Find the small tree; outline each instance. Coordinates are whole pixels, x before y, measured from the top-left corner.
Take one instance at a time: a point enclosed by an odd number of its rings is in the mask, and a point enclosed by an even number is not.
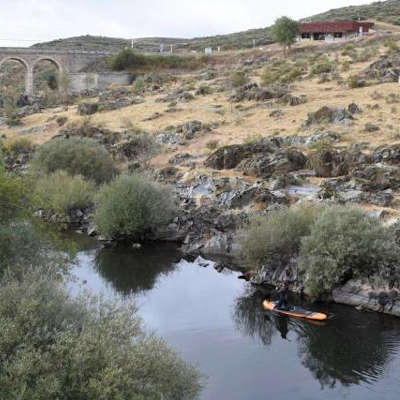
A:
[[[285,54],[286,55],[288,49],[296,42],[296,38],[299,33],[299,24],[298,22],[287,17],[281,17],[275,21],[275,23],[272,29],[272,35],[274,39],[282,46]]]

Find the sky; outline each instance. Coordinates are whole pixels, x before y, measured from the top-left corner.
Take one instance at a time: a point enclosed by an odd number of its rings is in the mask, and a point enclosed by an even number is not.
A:
[[[283,15],[296,19],[302,18],[334,8],[371,3],[367,0],[204,0],[0,0],[0,46],[13,46],[24,47],[38,42],[88,34],[95,35],[126,38],[153,37],[157,36],[185,38],[230,33],[255,28],[270,26],[275,19]]]

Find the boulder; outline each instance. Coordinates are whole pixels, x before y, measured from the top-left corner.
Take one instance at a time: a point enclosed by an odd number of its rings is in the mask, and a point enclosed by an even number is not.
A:
[[[400,57],[398,53],[394,55],[385,55],[381,57],[376,61],[370,65],[367,69],[363,71],[363,75],[367,78],[376,80],[381,83],[394,82],[398,82],[400,74]]]
[[[238,166],[244,173],[246,175],[261,177],[266,178],[276,175],[286,174],[293,171],[304,169],[307,164],[307,159],[303,153],[293,149],[289,149],[270,154],[258,154],[242,161]]]
[[[345,175],[349,172],[349,164],[346,158],[346,152],[340,152],[335,149],[327,147],[318,151],[311,155],[311,163],[315,171],[317,176],[322,177],[335,177]]]
[[[334,123],[347,126],[352,124],[354,119],[352,114],[347,109],[331,108],[333,107],[324,106],[320,108],[320,109],[313,113],[309,113],[307,119],[305,123],[305,127],[309,127],[313,125],[326,124]]]
[[[384,145],[379,147],[374,150],[373,155],[373,160],[377,163],[382,162],[394,165],[400,164],[400,144],[395,144],[397,145]]]
[[[205,166],[211,168],[219,170],[226,169],[232,169],[238,166],[241,161],[256,154],[269,154],[274,152],[279,148],[271,141],[266,141],[268,140],[255,143],[231,145],[222,147],[217,150],[208,157],[205,162]]]
[[[95,114],[98,110],[99,107],[97,103],[82,103],[78,105],[78,110],[77,110],[79,115],[90,115]]]

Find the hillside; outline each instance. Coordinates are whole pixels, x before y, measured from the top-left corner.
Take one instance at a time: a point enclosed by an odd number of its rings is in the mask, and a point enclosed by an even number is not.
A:
[[[328,11],[324,13],[318,14],[305,19],[303,21],[339,20],[359,19],[357,18],[366,19],[373,19],[384,22],[400,25],[400,0],[386,0],[388,1],[376,2],[375,3],[358,6],[352,6],[334,9]]]
[[[261,29],[253,29],[246,31],[236,33],[188,39],[182,38],[144,38],[134,39],[134,48],[142,52],[158,52],[160,48],[160,44],[164,44],[165,51],[169,51],[170,44],[174,46],[174,52],[191,51],[203,51],[205,47],[216,47],[220,46],[223,50],[232,50],[244,48],[251,48],[255,38],[257,46],[269,44],[272,42],[269,33],[269,28],[263,28]],[[108,51],[116,52],[123,48],[131,46],[131,39],[114,38],[88,35],[75,37],[34,44],[32,47],[37,48],[52,48],[62,50]]]

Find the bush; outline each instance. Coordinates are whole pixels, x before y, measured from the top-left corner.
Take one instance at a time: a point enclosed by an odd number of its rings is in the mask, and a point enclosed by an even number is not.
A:
[[[12,267],[15,272],[17,267],[25,264],[38,266],[44,259],[44,254],[41,254],[41,248],[42,244],[41,237],[37,229],[30,223],[20,221],[6,224],[0,224],[0,278],[6,268]]]
[[[384,46],[388,49],[388,53],[397,53],[399,50],[399,48],[397,44],[394,40],[389,39],[384,42]]]
[[[27,138],[19,138],[14,140],[7,144],[7,150],[10,154],[15,155],[23,154],[26,153],[30,153],[33,151],[34,147],[32,142]]]
[[[322,62],[317,64],[312,68],[311,73],[314,75],[319,75],[325,73],[330,73],[335,71],[336,67],[335,63],[326,61],[327,62]]]
[[[65,215],[69,214],[70,210],[78,208],[86,208],[92,204],[94,191],[94,184],[86,181],[80,176],[72,176],[64,171],[57,171],[49,175],[42,177],[37,183],[35,191],[35,199],[37,206],[43,209]]]
[[[173,197],[171,192],[168,188],[152,182],[141,176],[137,175],[131,176],[122,176],[109,184],[102,187],[95,200],[96,206],[95,220],[100,232],[104,235],[115,238],[120,237],[128,237],[136,239],[146,238],[146,234],[150,233],[157,227],[167,224],[173,216],[175,210]]]
[[[206,148],[210,150],[215,150],[217,148],[219,144],[219,140],[213,139],[214,140],[209,140],[206,144]]]
[[[287,84],[292,83],[300,79],[305,72],[306,71],[292,64],[288,63],[279,63],[266,68],[263,73],[261,77],[263,85],[282,84]]]
[[[241,71],[236,71],[238,72],[234,72],[231,77],[231,82],[233,87],[238,87],[243,86],[249,82],[249,80],[245,73]]]
[[[351,88],[361,88],[367,86],[367,84],[365,80],[357,75],[352,75],[348,78],[347,83],[350,89]]]
[[[309,234],[313,223],[315,219],[321,211],[321,207],[308,207],[304,206],[297,208],[284,208],[280,210],[270,212],[266,217],[258,217],[253,219],[243,233],[241,242],[242,254],[247,263],[253,267],[263,265],[282,265],[290,261],[291,258],[296,257],[299,251],[302,237]]]
[[[27,205],[27,190],[25,185],[22,179],[18,177],[13,177],[5,172],[0,170],[0,223],[6,222],[15,217],[23,212]]]
[[[106,149],[95,141],[91,139],[83,138],[72,138],[68,139],[55,139],[50,141],[39,147],[34,156],[32,162],[33,168],[41,172],[47,174],[60,170],[64,170],[73,175],[81,175],[88,180],[92,180],[98,184],[109,181],[115,176],[116,172],[112,159]]]
[[[148,334],[142,329],[136,306],[131,302],[126,305],[106,302],[100,298],[84,296],[72,297],[58,278],[39,271],[30,271],[19,280],[7,274],[1,282],[0,301],[0,325],[2,332],[0,336],[0,399],[57,399],[61,400],[82,399],[162,399],[168,400],[196,398],[201,389],[199,373],[187,364],[159,338]]]
[[[399,265],[400,259],[400,250],[395,241],[395,236],[391,230],[381,225],[374,219],[370,218],[357,209],[340,206],[326,208],[315,222],[311,229],[310,235],[302,240],[299,262],[300,269],[305,273],[305,286],[308,293],[313,296],[318,296],[325,292],[330,292],[334,286],[344,282],[353,277],[368,277],[375,274],[382,275],[388,278],[396,279],[393,269]]]
[[[110,64],[112,69],[117,71],[139,69],[152,69],[156,68],[175,69],[194,69],[199,68],[207,64],[208,60],[208,57],[185,56],[171,55],[145,55],[136,53],[130,49],[125,49],[120,51],[117,55],[110,59]]]

